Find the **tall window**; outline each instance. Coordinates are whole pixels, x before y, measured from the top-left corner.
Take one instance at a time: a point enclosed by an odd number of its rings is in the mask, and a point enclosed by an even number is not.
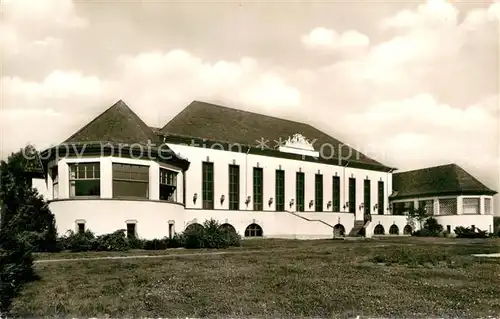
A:
[[[263,170],[262,168],[254,167],[253,170],[253,195],[254,209],[255,211],[259,211],[263,210]]]
[[[378,210],[377,208],[379,216],[384,214],[384,204],[385,206],[384,199],[384,183],[383,181],[379,181],[378,184],[378,204],[377,202]]]
[[[479,214],[480,212],[480,199],[478,198],[463,198],[463,214]]]
[[[112,167],[113,171],[113,198],[149,198],[149,166],[113,163]]]
[[[239,198],[240,196],[239,191],[240,181],[239,176],[240,178],[239,166],[237,165],[229,165],[229,209],[232,210],[239,210]]]
[[[423,208],[426,212],[427,214],[432,215],[434,214],[434,201],[432,200],[422,200],[418,202],[418,206],[419,208]]]
[[[341,211],[340,210],[340,177],[338,176],[333,176],[332,183],[332,211],[337,212]]]
[[[349,178],[349,199],[348,197],[349,211],[351,213],[355,213],[356,211],[356,185],[355,183],[356,179],[354,178]]]
[[[276,207],[276,211],[284,211],[285,209],[285,177],[284,170],[276,170],[276,174],[275,178],[276,180],[275,187]]]
[[[95,162],[93,163],[77,163],[69,165],[70,169],[70,197],[89,196],[100,196],[100,162]]]
[[[296,172],[296,210],[302,212],[304,211],[304,201],[305,191],[304,186],[305,180],[304,173],[300,172]]]
[[[52,183],[53,183],[52,190],[52,195],[54,199],[58,198],[58,168],[57,166],[53,166],[51,169]]]
[[[213,196],[214,184],[213,167],[213,163],[203,162],[202,167],[202,205],[203,209],[214,209],[214,203]]]
[[[371,181],[369,180],[364,180],[364,204],[363,202],[364,208],[364,214],[370,214],[371,204]]]
[[[319,174],[315,174],[315,211],[318,212],[322,212],[323,210],[323,175]]]
[[[177,172],[165,169],[160,167],[160,200],[177,201],[177,194],[176,190],[177,184]]]
[[[484,201],[484,206],[485,204],[484,211],[485,209],[484,214],[488,215],[492,214],[492,210],[491,203],[492,205],[491,198],[485,198]]]
[[[130,238],[135,238],[136,236],[136,224],[134,223],[127,223],[127,237]]]

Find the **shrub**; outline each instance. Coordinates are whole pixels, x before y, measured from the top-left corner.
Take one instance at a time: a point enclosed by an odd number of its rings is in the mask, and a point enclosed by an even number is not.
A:
[[[97,243],[96,248],[100,251],[125,251],[129,249],[129,244],[124,229],[121,229],[109,234],[102,235],[97,237]]]
[[[145,240],[144,242],[143,249],[148,250],[163,250],[167,248],[168,244],[168,238],[163,238],[165,239],[161,239]]]
[[[204,231],[203,227],[193,227],[186,229],[183,234],[184,240],[184,247],[188,249],[193,249],[204,248]]]
[[[443,226],[439,224],[437,220],[435,218],[431,217],[425,220],[423,228],[412,233],[413,236],[426,237],[434,237],[441,236],[443,231]]]
[[[12,301],[18,294],[25,283],[38,279],[33,268],[33,258],[30,250],[26,249],[24,243],[18,240],[14,235],[3,232],[0,236],[0,317],[4,317],[8,314]]]
[[[176,248],[185,247],[185,238],[184,234],[180,233],[182,234],[176,234],[171,238],[170,238],[166,241],[167,245],[167,248]]]
[[[68,250],[72,252],[83,252],[97,249],[97,240],[94,235],[90,230],[81,233],[70,231],[68,233],[62,240],[63,242],[63,246],[64,250]]]
[[[128,247],[131,249],[144,249],[144,247],[146,240],[134,237],[135,238],[127,238],[128,243]]]
[[[488,236],[487,232],[485,231],[481,231],[480,229],[476,228],[472,228],[467,227],[467,228],[459,226],[454,229],[457,238],[487,238]]]

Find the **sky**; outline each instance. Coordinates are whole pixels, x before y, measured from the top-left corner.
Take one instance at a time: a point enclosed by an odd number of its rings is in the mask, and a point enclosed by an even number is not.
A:
[[[61,142],[119,99],[123,99],[148,125],[161,127],[194,99],[309,123],[381,162],[397,168],[401,171],[455,162],[493,189],[500,190],[499,24],[500,18],[500,3],[492,1],[323,1],[319,2],[279,1],[135,1],[1,0],[1,63],[0,154],[2,158],[30,142],[41,149]],[[497,195],[496,211],[500,206]]]

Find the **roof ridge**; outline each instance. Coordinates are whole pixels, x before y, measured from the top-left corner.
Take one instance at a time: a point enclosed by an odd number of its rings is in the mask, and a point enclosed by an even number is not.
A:
[[[83,131],[88,127],[95,123],[97,119],[98,119],[105,114],[110,111],[113,107],[117,106],[120,102],[125,104],[126,105],[122,100],[123,99],[119,99],[119,100],[106,109],[96,116],[89,122],[74,133],[69,137],[65,139],[62,143],[66,143],[67,142],[71,139],[78,135],[79,133]]]
[[[404,171],[400,171],[397,173],[393,173],[396,174],[400,174],[413,172],[425,170],[429,169],[433,169],[440,168],[448,166],[458,166],[454,163],[449,163],[447,164],[443,164],[439,165],[431,166],[415,169]]]

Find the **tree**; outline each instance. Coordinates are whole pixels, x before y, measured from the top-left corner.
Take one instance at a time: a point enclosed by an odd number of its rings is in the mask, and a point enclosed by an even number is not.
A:
[[[413,227],[415,223],[415,221],[417,221],[419,225],[419,229],[423,229],[423,223],[429,216],[429,215],[425,209],[426,208],[420,207],[416,209],[412,207],[409,211],[408,214],[408,218]]]
[[[0,203],[1,207],[0,220],[0,231],[12,234],[25,245],[29,249],[39,251],[52,251],[56,249],[56,243],[57,233],[54,215],[51,213],[47,203],[39,193],[32,186],[31,180],[34,172],[43,169],[39,163],[38,151],[32,146],[28,146],[16,153],[11,154],[6,161],[0,161]]]

